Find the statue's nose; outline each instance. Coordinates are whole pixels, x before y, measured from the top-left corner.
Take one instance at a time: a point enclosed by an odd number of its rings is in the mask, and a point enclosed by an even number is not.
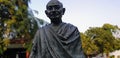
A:
[[[57,10],[53,7],[52,10],[53,11]]]

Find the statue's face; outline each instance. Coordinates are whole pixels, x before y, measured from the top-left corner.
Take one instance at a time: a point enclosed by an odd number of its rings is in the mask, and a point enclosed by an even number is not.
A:
[[[63,15],[65,10],[62,5],[61,3],[57,2],[56,2],[52,1],[54,2],[49,2],[46,7],[47,10],[45,12],[48,17],[53,20],[57,19],[61,19],[62,15]]]

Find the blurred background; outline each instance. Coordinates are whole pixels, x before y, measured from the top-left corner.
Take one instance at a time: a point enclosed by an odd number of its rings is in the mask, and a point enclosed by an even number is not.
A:
[[[120,16],[120,0],[83,0],[77,0],[75,1],[71,0],[67,1],[63,0],[60,0],[63,4],[66,9],[66,12],[64,16],[63,17],[63,21],[69,23],[70,23],[78,27],[78,29],[79,29],[82,42],[82,47],[86,56],[86,58],[120,58],[120,22],[119,24],[120,19],[119,14]],[[50,23],[44,12],[46,7],[46,5],[49,0],[0,0],[0,58],[29,58],[30,50],[31,52],[32,42],[33,38],[37,30],[38,29],[45,25]]]

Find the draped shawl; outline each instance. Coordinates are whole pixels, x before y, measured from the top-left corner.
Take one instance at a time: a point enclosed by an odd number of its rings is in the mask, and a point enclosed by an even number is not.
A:
[[[63,23],[59,25],[57,29],[56,27],[56,31],[55,28],[52,27],[55,27],[50,24],[43,27],[39,29],[35,35],[33,42],[32,50],[31,53],[30,58],[85,58],[83,52],[81,44],[80,34],[77,28],[78,27],[76,27],[71,24],[65,23]]]

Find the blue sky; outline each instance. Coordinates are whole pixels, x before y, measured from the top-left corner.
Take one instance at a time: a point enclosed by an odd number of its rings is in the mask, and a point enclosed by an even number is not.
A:
[[[64,15],[62,19],[63,19],[64,22],[70,23],[78,27],[79,31],[82,32],[86,31],[89,27],[101,27],[103,24],[108,23],[112,24],[113,25],[118,25],[120,28],[120,0],[58,0],[60,1],[64,4],[63,5],[66,9],[65,15]],[[29,3],[30,9],[31,7],[34,11],[35,10],[39,11],[39,14],[35,14],[36,17],[43,19],[48,22],[50,22],[50,21],[46,16],[44,12],[46,7],[46,4],[51,0],[31,0],[30,5]]]

